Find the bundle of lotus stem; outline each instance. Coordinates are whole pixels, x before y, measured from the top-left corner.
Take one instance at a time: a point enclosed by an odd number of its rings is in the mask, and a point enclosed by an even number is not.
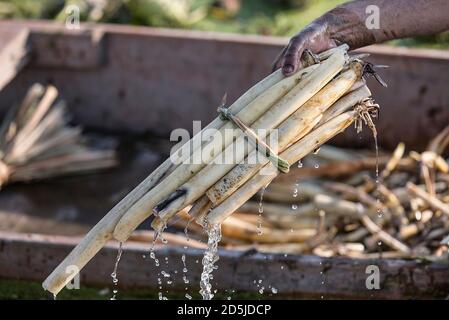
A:
[[[122,242],[127,240],[134,230],[154,212],[156,216],[152,225],[160,235],[168,221],[178,213],[193,205],[190,213],[210,227],[218,225],[279,174],[279,170],[288,171],[285,165],[298,161],[344,130],[358,119],[369,122],[371,112],[377,110],[370,97],[371,93],[363,81],[365,63],[357,57],[350,57],[347,53],[348,47],[343,45],[316,56],[305,53],[305,68],[289,77],[284,77],[279,70],[270,75],[251,88],[227,109],[220,111],[227,117],[219,117],[180,148],[176,152],[108,213],[86,236],[44,282],[44,288],[56,294],[75,276],[64,272],[68,266],[75,266],[80,270],[112,237]],[[301,241],[316,235],[314,230],[308,233],[304,231],[292,234],[289,239]],[[282,238],[281,233],[274,233],[266,239],[267,244]],[[242,234],[255,231],[249,227]],[[228,230],[238,230],[228,224]],[[222,159],[233,159],[230,162]],[[281,167],[278,160],[282,161]]]

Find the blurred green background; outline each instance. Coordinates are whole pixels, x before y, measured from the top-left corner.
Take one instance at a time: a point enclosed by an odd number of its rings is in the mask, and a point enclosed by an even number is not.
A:
[[[18,18],[25,19],[46,19],[65,20],[71,5],[76,5],[80,10],[82,21],[117,23],[172,28],[184,28],[200,30],[281,36],[291,36],[315,18],[339,4],[348,0],[0,0],[0,19]],[[449,31],[435,36],[392,41],[391,43],[400,45],[437,48],[449,48]]]

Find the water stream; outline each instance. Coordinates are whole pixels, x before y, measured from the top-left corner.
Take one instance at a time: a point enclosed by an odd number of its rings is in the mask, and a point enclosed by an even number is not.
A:
[[[212,286],[210,282],[213,278],[212,274],[213,270],[218,269],[215,265],[219,258],[217,253],[218,249],[218,244],[221,239],[221,224],[210,226],[205,225],[205,229],[208,236],[207,248],[205,252],[202,260],[203,270],[201,275],[200,286],[200,293],[204,300],[210,300],[215,296],[212,292]]]
[[[111,277],[114,285],[116,288],[118,284],[117,270],[118,270],[119,261],[120,262],[123,251],[123,242],[121,242],[120,241],[118,250],[114,267],[113,272],[111,273]],[[118,292],[117,288],[113,289],[113,295],[110,300],[116,300],[116,296]]]

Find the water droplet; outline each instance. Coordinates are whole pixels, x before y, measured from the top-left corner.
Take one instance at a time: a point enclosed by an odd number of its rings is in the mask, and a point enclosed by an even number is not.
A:
[[[383,211],[380,209],[378,209],[377,212],[377,216],[380,218],[384,217],[383,216]]]
[[[297,210],[298,206],[296,204],[292,204],[292,208],[293,210]]]
[[[315,169],[318,169],[319,168],[319,164],[317,162],[314,166]]]
[[[111,274],[112,280],[114,285],[117,285],[118,281],[117,274],[118,267],[121,257],[123,250],[123,244],[124,243],[120,242],[114,267],[113,271]]]
[[[302,168],[303,167],[303,163],[300,161],[298,161],[298,166],[297,164],[298,168]]]
[[[274,287],[272,287],[271,290],[273,294],[277,294],[278,292],[278,290]]]
[[[262,287],[259,289],[259,293],[262,294],[264,293],[264,289],[266,288]]]
[[[161,274],[165,277],[167,278],[170,277],[170,274],[164,271],[161,271]]]
[[[187,293],[186,292],[185,297],[190,300],[192,299],[192,296],[191,296]]]
[[[377,244],[379,245],[377,246],[379,246],[383,245],[382,244],[381,240],[380,242],[379,240]]]

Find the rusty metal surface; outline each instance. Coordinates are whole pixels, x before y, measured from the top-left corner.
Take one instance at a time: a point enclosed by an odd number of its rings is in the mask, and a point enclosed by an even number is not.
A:
[[[69,36],[60,38],[59,33],[70,34],[62,25],[54,23],[32,22],[26,24],[32,29],[37,57],[61,55],[47,44],[57,39],[58,47],[81,48],[75,56],[95,57],[100,54],[105,64],[85,69],[73,68],[72,59],[58,59],[57,68],[44,68],[42,60],[37,60],[0,94],[0,113],[18,99],[32,82],[52,82],[60,89],[67,100],[77,122],[89,127],[118,132],[149,132],[166,138],[174,127],[192,129],[192,120],[203,120],[206,125],[216,114],[216,107],[224,93],[228,93],[228,101],[232,101],[258,80],[269,72],[271,62],[287,39],[253,36],[228,35],[190,31],[169,30],[124,26],[100,25],[94,31],[103,35],[102,49],[86,46],[86,42],[91,40],[91,28],[87,26]],[[446,87],[449,79],[449,53],[443,51],[389,48],[376,46],[363,50],[372,53],[370,60],[376,63],[390,65],[389,69],[382,71],[382,75],[390,87],[385,90],[371,80],[370,85],[376,99],[382,106],[381,116],[378,122],[381,146],[392,148],[401,140],[416,148],[423,148],[429,139],[449,122],[449,92]],[[361,138],[350,131],[336,140],[339,144],[358,146],[372,143],[367,133]],[[15,22],[0,22],[0,40],[3,30],[25,24]]]
[[[447,265],[442,264],[400,260],[359,260],[344,258],[322,258],[315,256],[289,256],[257,253],[251,254],[225,250],[221,250],[219,254],[218,271],[214,273],[213,288],[222,292],[226,290],[257,293],[259,289],[253,281],[263,280],[260,285],[265,287],[265,298],[271,293],[269,286],[275,287],[279,293],[273,297],[321,298],[386,299],[410,299],[446,298],[449,290],[449,281]],[[201,262],[203,251],[198,249],[188,249],[166,246],[156,248],[155,253],[163,265],[158,270],[148,255],[149,245],[134,243],[126,243],[118,271],[118,285],[122,288],[149,288],[159,292],[157,282],[158,272],[163,270],[171,275],[172,285],[167,285],[164,281],[163,289],[172,292],[185,292],[185,287],[197,291],[202,269]],[[12,279],[40,281],[48,275],[80,239],[56,236],[24,235],[0,233],[0,277]],[[110,243],[82,270],[80,281],[81,285],[112,286],[111,274],[117,252],[117,243]],[[366,288],[366,266],[376,264],[380,270],[380,290],[370,290]],[[187,276],[190,282],[187,286],[183,280],[183,266],[181,256],[186,254]],[[164,264],[167,256],[168,263]]]

